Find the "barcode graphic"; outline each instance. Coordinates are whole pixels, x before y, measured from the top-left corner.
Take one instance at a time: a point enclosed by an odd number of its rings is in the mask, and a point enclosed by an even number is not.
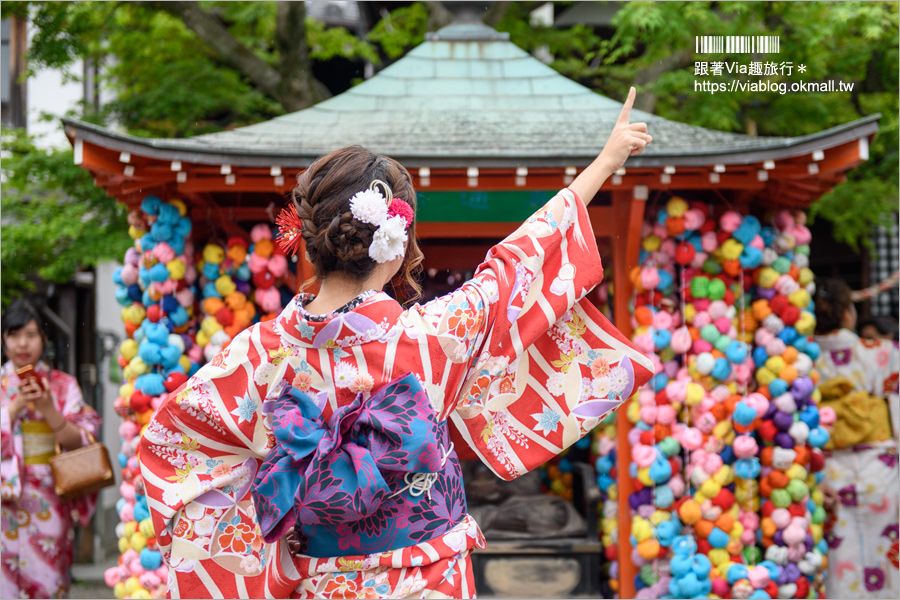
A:
[[[700,54],[707,53],[728,53],[732,54],[749,53],[780,53],[780,36],[695,36],[696,53]]]

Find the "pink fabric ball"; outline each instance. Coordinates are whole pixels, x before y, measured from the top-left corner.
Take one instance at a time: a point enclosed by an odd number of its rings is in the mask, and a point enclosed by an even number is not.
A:
[[[701,228],[706,221],[706,217],[700,209],[691,209],[687,210],[683,217],[683,221],[686,229],[691,230],[697,230]]]
[[[664,425],[668,425],[672,423],[675,419],[676,415],[675,409],[670,405],[662,405],[658,407],[656,416],[657,422]]]
[[[132,264],[125,264],[121,272],[122,283],[127,286],[130,286],[138,283],[139,279],[139,270],[137,266]]]
[[[108,587],[112,588],[116,583],[120,582],[119,573],[119,567],[112,567],[104,570],[104,581],[107,586]]]
[[[256,225],[251,229],[250,236],[252,241],[256,243],[265,239],[272,239],[272,234],[270,226],[266,224],[261,223]]]
[[[701,237],[701,246],[703,251],[707,253],[711,253],[715,251],[719,246],[717,238],[715,233],[711,232],[706,232]]]
[[[259,255],[255,253],[251,253],[248,258],[248,267],[253,274],[261,273],[268,269],[269,260],[264,258]]]
[[[690,333],[687,327],[681,327],[673,333],[671,340],[671,349],[677,354],[682,354],[688,351],[693,343]]]
[[[756,441],[752,436],[746,435],[736,436],[733,445],[734,454],[739,458],[749,458],[755,456],[759,449]]]
[[[667,311],[661,310],[654,314],[653,318],[652,325],[655,329],[667,330],[671,327],[672,323],[672,317]]]
[[[819,407],[819,415],[820,423],[824,426],[829,426],[834,424],[836,420],[836,413],[832,407]]]
[[[656,457],[656,450],[652,447],[640,444],[632,448],[632,461],[640,468],[649,467],[654,461]]]
[[[277,278],[283,277],[287,271],[288,267],[288,263],[286,257],[280,254],[274,254],[269,258],[268,270]]]
[[[741,226],[742,218],[740,214],[734,211],[725,212],[720,219],[720,228],[724,231],[731,233],[735,231]]]
[[[693,427],[689,427],[684,430],[681,436],[680,442],[683,447],[688,450],[697,450],[701,446],[703,439],[702,433],[697,429]]]
[[[153,248],[152,253],[153,257],[163,263],[167,263],[173,260],[176,255],[174,250],[167,242],[160,242]]]

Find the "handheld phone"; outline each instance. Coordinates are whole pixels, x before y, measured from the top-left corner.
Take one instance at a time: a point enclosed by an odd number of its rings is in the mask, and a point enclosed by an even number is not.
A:
[[[29,364],[17,370],[17,373],[19,377],[23,382],[27,379],[33,379],[37,384],[43,388],[43,377],[35,371],[33,366]]]

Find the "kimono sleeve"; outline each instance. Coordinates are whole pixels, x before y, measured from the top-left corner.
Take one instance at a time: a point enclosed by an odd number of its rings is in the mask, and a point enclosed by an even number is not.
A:
[[[101,417],[92,407],[85,403],[80,387],[76,378],[54,369],[51,373],[51,390],[54,396],[58,410],[65,419],[79,428],[81,436],[82,445],[87,445],[91,443],[91,439],[100,440]],[[91,518],[95,511],[99,497],[99,493],[88,494],[67,502],[70,514],[74,521],[85,527],[89,525]]]
[[[2,397],[0,419],[0,450],[3,454],[0,458],[0,496],[5,501],[17,500],[21,493],[21,478],[20,474],[24,472],[21,435],[16,432],[16,419],[10,417],[8,407],[12,399],[4,376],[0,397]]]
[[[237,598],[290,597],[300,578],[286,542],[264,543],[249,490],[259,466],[275,442],[262,407],[268,397],[277,393],[287,362],[277,355],[280,342],[269,321],[244,331],[179,389],[163,399],[139,444],[139,459],[150,512],[159,547],[169,567],[168,593],[172,598]]]
[[[603,269],[585,206],[570,189],[563,190],[490,251],[471,280],[439,302],[437,312],[426,305],[423,312],[437,313],[439,322],[435,343],[451,359],[442,414],[450,418],[455,439],[460,439],[499,476],[508,480],[519,476],[554,457],[591,430],[609,412],[615,409],[654,374],[652,364],[584,297],[602,280]]]

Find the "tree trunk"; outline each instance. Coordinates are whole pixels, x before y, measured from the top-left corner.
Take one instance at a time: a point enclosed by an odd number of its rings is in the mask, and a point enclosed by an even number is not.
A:
[[[152,7],[166,12],[178,18],[228,64],[249,79],[260,91],[281,104],[284,109],[290,112],[309,107],[322,96],[317,92],[316,81],[312,76],[305,32],[305,8],[302,2],[279,2],[276,38],[281,64],[279,69],[274,68],[257,56],[232,35],[216,16],[202,9],[197,2],[175,1],[171,2],[146,2]]]
[[[323,98],[313,74],[306,36],[305,21],[306,15],[304,2],[278,1],[277,9],[275,40],[280,59],[280,69],[279,101],[289,112],[313,105]]]
[[[636,75],[634,83],[638,89],[647,84],[655,81],[664,74],[670,71],[686,67],[692,64],[692,55],[689,50],[682,50],[666,57],[654,63],[647,68],[642,70]],[[638,92],[633,107],[651,113],[655,110],[656,94],[650,90],[645,92]]]

